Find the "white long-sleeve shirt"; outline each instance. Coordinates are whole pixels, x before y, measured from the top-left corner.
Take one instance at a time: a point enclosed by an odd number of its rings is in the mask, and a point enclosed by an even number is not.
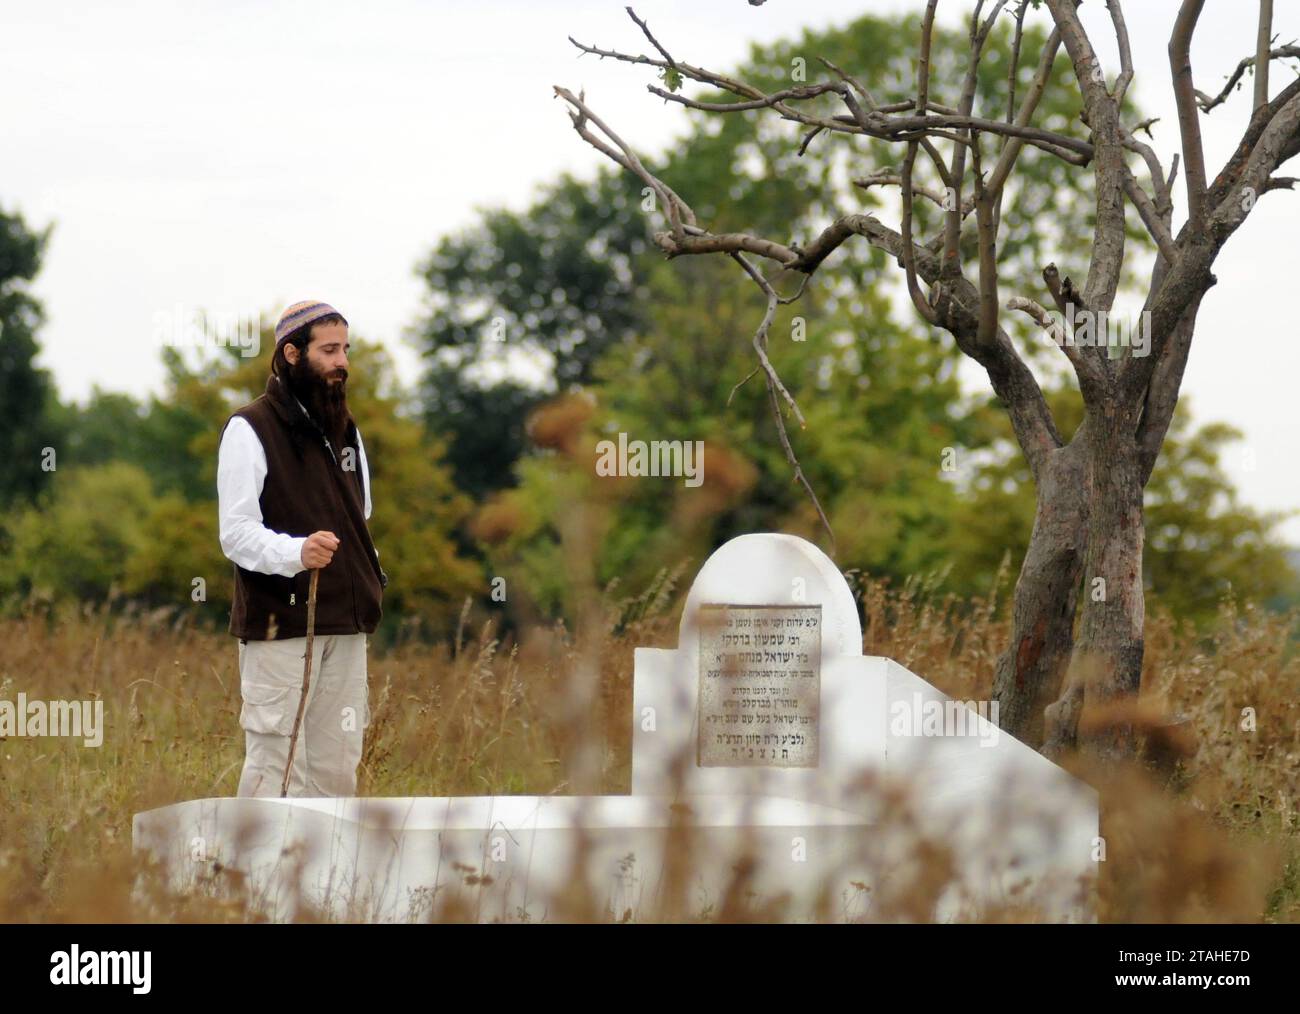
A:
[[[225,555],[244,569],[256,572],[291,577],[306,569],[301,560],[302,547],[307,539],[273,531],[263,524],[260,499],[267,471],[267,463],[264,448],[250,424],[241,416],[233,416],[227,425],[219,447],[217,476],[220,544]],[[363,480],[364,498],[364,517],[368,520],[371,513],[370,479],[364,446],[358,429],[357,434],[359,465]]]

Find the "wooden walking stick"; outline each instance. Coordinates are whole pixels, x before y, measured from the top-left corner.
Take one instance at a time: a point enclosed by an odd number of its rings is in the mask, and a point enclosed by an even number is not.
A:
[[[308,600],[305,661],[302,691],[290,739],[288,759],[282,785],[281,798],[286,797],[301,723],[310,684],[315,613],[319,568],[312,568],[311,573]]]

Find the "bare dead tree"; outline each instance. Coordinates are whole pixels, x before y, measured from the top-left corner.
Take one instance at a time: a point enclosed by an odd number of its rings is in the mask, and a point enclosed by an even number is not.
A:
[[[1120,71],[1109,83],[1073,0],[1044,0],[1054,26],[1017,104],[1022,34],[1028,3],[977,2],[969,26],[970,53],[954,106],[934,99],[929,58],[938,0],[927,0],[921,23],[914,94],[882,103],[851,75],[823,58],[827,79],[767,92],[741,80],[675,59],[629,7],[627,11],[658,55],[631,55],[570,40],[582,53],[658,68],[671,88],[647,87],[665,100],[719,115],[762,109],[807,129],[797,151],[802,155],[818,135],[855,135],[899,145],[902,164],[862,176],[858,185],[897,187],[901,207],[897,229],[868,214],[845,213],[830,221],[806,247],[745,233],[715,233],[700,224],[694,211],[576,94],[557,86],[579,136],[649,186],[669,226],[653,239],[666,256],[727,254],[763,294],[767,308],[754,340],[782,443],[798,478],[803,478],[785,429],[782,406],[803,419],[764,351],[776,304],[799,296],[782,297],[750,258],[808,278],[841,245],[855,238],[888,253],[899,264],[914,309],[925,322],[950,334],[960,351],[982,366],[1005,409],[1035,481],[1037,503],[1033,532],[1015,590],[1013,640],[999,660],[994,688],[1003,728],[1054,755],[1079,745],[1106,758],[1130,755],[1137,745],[1124,708],[1138,693],[1144,645],[1143,493],[1174,413],[1202,296],[1216,281],[1211,269],[1222,248],[1265,193],[1294,183],[1274,172],[1300,150],[1300,78],[1268,98],[1269,61],[1298,54],[1293,46],[1272,47],[1272,0],[1261,0],[1256,52],[1242,61],[1222,94],[1214,99],[1194,88],[1189,45],[1205,0],[1182,0],[1167,44],[1182,146],[1167,169],[1137,133],[1151,124],[1125,125],[1120,111],[1135,73],[1121,0],[1105,0],[1120,59]],[[1043,285],[1060,317],[1105,329],[1125,265],[1125,209],[1131,203],[1154,241],[1157,254],[1144,304],[1149,355],[1104,340],[1076,342],[1042,304],[1026,295],[1003,293],[997,263],[1001,200],[1025,144],[1036,147],[1092,178],[1096,224],[1082,290],[1049,263],[1042,270]],[[1036,378],[1001,324],[1003,308],[1025,314],[1057,342],[1074,374],[1084,405],[1084,422],[1068,441],[1059,431]],[[1212,181],[1207,175],[1198,118],[1218,105],[1251,66],[1255,74],[1254,108],[1237,148]],[[973,115],[981,56],[994,23],[1003,13],[1014,19],[1009,105],[1001,119]],[[1071,61],[1088,141],[1034,125],[1035,114],[1061,46]],[[913,237],[914,202],[920,197],[944,208],[943,229],[923,243]],[[734,101],[704,102],[677,93],[677,83],[694,81],[736,97]],[[1173,234],[1174,185],[1181,157],[1188,220]],[[963,236],[973,237],[978,255],[972,278],[963,262]],[[844,108],[828,115],[823,95]],[[938,185],[916,178],[922,168]]]

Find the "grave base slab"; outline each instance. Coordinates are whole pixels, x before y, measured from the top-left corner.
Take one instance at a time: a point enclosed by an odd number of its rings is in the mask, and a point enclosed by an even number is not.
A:
[[[903,876],[908,849],[857,813],[802,801],[768,797],[696,796],[679,803],[665,797],[494,796],[460,797],[272,799],[214,798],[184,802],[136,814],[133,830],[135,849],[159,861],[173,890],[208,892],[238,882],[265,918],[283,922],[304,916],[303,904],[331,919],[367,922],[418,922],[442,915],[483,922],[567,921],[575,916],[560,897],[585,875],[596,917],[617,921],[710,919],[727,912],[779,921],[874,921],[873,906],[892,875]],[[1010,898],[1025,870],[992,871],[985,858],[969,863],[967,890],[941,899],[932,916],[940,920],[962,918],[962,906],[978,896],[995,903]],[[670,900],[667,857],[685,857],[677,894]],[[752,864],[747,878],[736,879],[743,859]],[[1063,920],[1077,917],[1067,909],[1054,914]]]

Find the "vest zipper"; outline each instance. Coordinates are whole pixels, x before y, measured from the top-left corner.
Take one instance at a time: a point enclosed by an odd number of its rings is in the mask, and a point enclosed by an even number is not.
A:
[[[328,439],[321,428],[315,422],[300,401],[295,397],[297,403],[304,416],[321,437],[336,467],[338,466],[338,461]]]

